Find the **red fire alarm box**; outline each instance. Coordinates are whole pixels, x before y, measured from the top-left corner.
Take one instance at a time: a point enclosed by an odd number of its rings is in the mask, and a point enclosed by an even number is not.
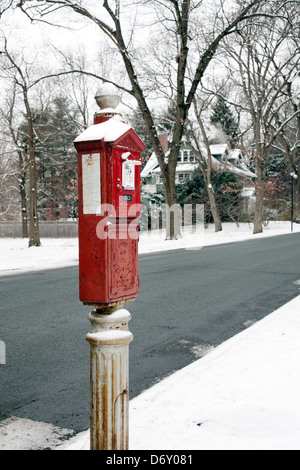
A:
[[[145,149],[145,145],[131,127],[123,122],[121,117],[112,109],[104,109],[101,113],[95,115],[94,124],[84,131],[74,142],[78,155],[78,207],[79,229],[79,288],[80,300],[85,304],[99,306],[108,305],[133,299],[138,295],[139,284],[138,271],[138,217],[141,211],[140,188],[140,176],[141,154]]]

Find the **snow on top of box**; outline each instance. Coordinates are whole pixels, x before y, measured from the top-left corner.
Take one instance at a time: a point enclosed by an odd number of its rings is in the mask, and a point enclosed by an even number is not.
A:
[[[120,116],[115,116],[110,119],[102,123],[96,124],[91,126],[81,133],[75,140],[75,142],[91,141],[104,139],[105,142],[113,142],[119,138],[129,130],[132,129],[130,125],[126,124],[122,121]]]

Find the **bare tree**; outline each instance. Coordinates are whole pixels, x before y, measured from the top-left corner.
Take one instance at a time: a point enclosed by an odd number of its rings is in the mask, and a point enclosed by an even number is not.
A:
[[[49,15],[65,8],[72,11],[97,25],[101,31],[111,42],[120,54],[129,83],[129,88],[121,87],[136,99],[146,124],[150,139],[161,169],[167,207],[176,207],[175,175],[180,143],[182,138],[185,123],[199,84],[216,53],[220,44],[225,38],[236,30],[237,26],[249,19],[254,14],[260,14],[260,7],[270,2],[263,0],[249,0],[245,2],[236,1],[236,8],[226,12],[225,0],[219,0],[212,18],[206,18],[201,22],[200,18],[206,5],[202,1],[182,0],[158,0],[122,1],[104,0],[103,7],[88,8],[83,2],[74,0],[22,0],[17,4],[30,18],[50,22]],[[159,25],[170,35],[170,43],[175,45],[177,51],[173,61],[175,90],[176,108],[176,120],[173,128],[170,152],[167,160],[165,155],[156,130],[154,117],[150,107],[147,94],[149,90],[148,83],[140,72],[140,63],[136,58],[137,46],[133,46],[134,30],[128,32],[128,19],[134,16],[136,6],[136,22],[143,17],[144,12],[150,13],[152,25]],[[170,213],[170,232],[166,238],[177,238],[174,212]],[[164,71],[155,70],[156,75],[164,75]],[[193,42],[193,35],[198,31],[200,32]],[[281,5],[285,2],[274,0]],[[187,81],[188,75],[193,78]],[[120,87],[121,83],[114,83]],[[130,13],[126,17],[126,11]]]
[[[0,19],[1,19],[3,14],[13,6],[14,0],[3,0],[1,1],[0,10]]]
[[[22,238],[28,238],[27,196],[26,193],[26,177],[28,160],[27,157],[26,150],[21,142],[23,136],[21,131],[15,123],[14,117],[16,105],[16,91],[17,86],[15,82],[14,82],[10,91],[6,99],[6,110],[3,106],[1,110],[1,114],[4,124],[4,126],[11,139],[13,147],[12,146],[11,155],[17,154],[18,163],[17,164],[17,169],[14,173],[14,177],[17,183],[20,197],[22,226]]]
[[[297,61],[300,51],[299,46],[290,48],[290,41],[294,26],[287,12],[286,17],[279,18],[269,18],[267,24],[260,25],[257,21],[239,29],[234,42],[227,40],[226,51],[232,82],[241,89],[242,103],[236,105],[251,115],[253,138],[253,146],[257,176],[254,224],[254,234],[263,232],[263,213],[267,166],[270,153],[278,137],[284,134],[290,121],[299,116],[299,109],[294,109],[283,121],[278,118],[292,97],[288,95],[286,91],[289,83],[293,82],[298,73],[297,68]]]
[[[293,184],[293,192],[295,200],[294,221],[300,221],[300,107],[299,98],[296,100],[296,94],[293,89],[295,85],[291,82],[287,83],[286,91],[287,95],[290,99],[290,101],[281,111],[276,117],[277,127],[279,127],[281,122],[287,121],[289,116],[294,115],[296,116],[289,122],[284,131],[280,132],[274,146],[286,157],[290,170],[293,171],[297,178],[291,178],[291,184]]]
[[[213,167],[211,150],[206,128],[203,119],[204,110],[211,104],[211,99],[194,100],[194,110],[196,119],[196,123],[192,123],[191,119],[188,119],[188,126],[185,135],[193,149],[194,155],[196,160],[203,175],[209,200],[212,215],[215,227],[215,232],[222,231],[222,224],[215,193],[212,183],[211,175]],[[202,141],[203,142],[205,150],[203,151]],[[199,102],[201,103],[199,107]]]
[[[29,92],[32,85],[30,81],[29,74],[30,65],[25,63],[22,59],[17,59],[9,50],[6,38],[3,38],[3,51],[2,56],[3,58],[2,69],[8,73],[8,77],[16,87],[20,89],[25,112],[27,131],[27,143],[26,152],[28,160],[29,186],[29,206],[28,210],[29,214],[29,246],[40,246],[40,237],[37,204],[37,178],[36,155],[36,144],[34,132],[33,117],[33,113],[29,97]]]
[[[89,109],[91,98],[91,83],[98,81],[100,77],[87,74],[86,71],[91,68],[87,58],[87,51],[83,48],[74,51],[70,50],[66,51],[56,49],[57,56],[62,68],[67,71],[72,71],[72,73],[58,73],[50,74],[49,78],[53,79],[58,90],[61,90],[61,94],[68,97],[74,106],[78,111],[77,119],[74,122],[74,116],[70,115],[69,117],[74,123],[80,132],[88,127],[90,119]],[[44,79],[48,77],[40,77]]]
[[[6,220],[14,219],[15,215],[16,207],[16,189],[14,183],[18,173],[17,169],[15,168],[16,162],[12,158],[13,152],[11,152],[5,140],[5,135],[1,135],[0,148],[0,215],[2,219]]]

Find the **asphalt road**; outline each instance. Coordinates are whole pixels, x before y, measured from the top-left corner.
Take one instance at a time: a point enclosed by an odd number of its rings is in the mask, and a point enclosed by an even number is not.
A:
[[[295,283],[300,277],[300,234],[211,247],[200,250],[183,250],[140,256],[140,294],[136,301],[126,306],[133,316],[129,326],[135,337],[130,346],[130,399],[162,378],[192,362],[214,347],[253,324],[299,294],[299,287]],[[0,278],[0,339],[6,343],[6,365],[0,365],[0,421],[12,416],[50,423],[79,432],[89,428],[89,346],[84,337],[91,327],[87,318],[90,308],[82,306],[78,299],[78,272],[75,267]]]

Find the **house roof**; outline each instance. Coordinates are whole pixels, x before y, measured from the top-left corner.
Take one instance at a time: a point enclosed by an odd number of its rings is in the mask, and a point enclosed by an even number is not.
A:
[[[226,144],[218,144],[214,145],[210,145],[211,154],[214,155],[222,155],[226,152],[228,145]]]
[[[193,172],[198,165],[195,163],[180,163],[182,164],[178,164],[176,168],[176,173]],[[161,173],[161,170],[159,166],[158,166],[151,172],[157,174]]]
[[[256,174],[247,169],[246,165],[237,166],[228,162],[224,163],[220,162],[218,162],[221,167],[223,164],[224,170],[227,170],[240,176],[243,176],[251,178],[257,178]]]
[[[158,165],[158,162],[155,153],[152,153],[144,168],[141,173],[141,177],[145,177],[149,175]]]
[[[251,178],[256,178],[256,175],[248,169],[245,163],[239,162],[238,166],[228,162],[228,159],[233,160],[231,159],[238,160],[242,150],[238,149],[228,150],[228,144],[220,144],[218,145],[211,145],[210,148],[212,155],[212,159],[213,165],[234,173],[240,176],[243,176]],[[153,153],[141,173],[141,177],[144,178],[153,173],[158,175],[161,171],[155,153]],[[179,162],[176,168],[176,173],[193,172],[197,167],[197,162],[193,163]],[[219,155],[224,155],[227,149],[228,151],[228,155],[225,162],[217,160],[214,156]],[[202,148],[203,155],[207,155],[206,149]]]
[[[241,155],[241,150],[239,149],[233,149],[228,151],[228,159],[233,159],[238,160],[240,155]]]

